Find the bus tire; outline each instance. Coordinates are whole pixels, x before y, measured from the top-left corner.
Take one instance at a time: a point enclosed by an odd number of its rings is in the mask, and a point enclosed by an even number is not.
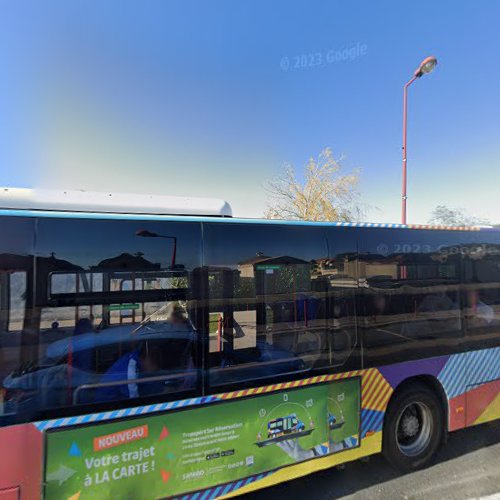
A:
[[[444,413],[437,395],[425,385],[420,383],[411,383],[395,394],[389,405],[385,418],[383,433],[383,454],[392,466],[402,472],[408,472],[422,468],[430,464],[438,451],[443,440],[445,431],[444,426]]]

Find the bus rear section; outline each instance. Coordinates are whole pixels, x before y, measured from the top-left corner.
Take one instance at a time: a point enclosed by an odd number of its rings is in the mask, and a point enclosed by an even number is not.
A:
[[[196,497],[201,491],[206,499],[244,493],[383,451],[393,463],[408,470],[427,464],[435,454],[446,432],[499,418],[500,239],[497,232],[349,226],[332,224],[288,223],[154,216],[12,213],[0,217],[3,236],[0,243],[1,379],[0,498],[132,498]]]

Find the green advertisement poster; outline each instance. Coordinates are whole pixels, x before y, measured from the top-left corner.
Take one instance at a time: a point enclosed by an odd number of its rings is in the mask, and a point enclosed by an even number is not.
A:
[[[359,378],[238,400],[234,400],[151,416],[135,417],[116,422],[48,432],[45,474],[45,499],[53,499],[156,499],[193,491],[236,480],[298,462],[358,445],[359,441]]]

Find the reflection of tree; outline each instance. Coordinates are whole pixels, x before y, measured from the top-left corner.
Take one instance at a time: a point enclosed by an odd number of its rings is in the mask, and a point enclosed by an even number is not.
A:
[[[188,276],[178,276],[180,277],[175,277],[171,278],[171,287],[175,289],[180,288],[188,288],[189,286],[189,280]]]
[[[256,294],[255,281],[253,278],[241,277],[238,273],[235,283],[235,298],[254,298]]]
[[[240,263],[238,267],[241,271],[241,275],[245,277],[255,277],[257,283],[256,287],[256,291],[258,295],[269,294],[282,294],[306,291],[309,291],[311,287],[311,270],[312,266],[310,262],[295,257],[287,256],[270,257],[259,255],[259,256]]]
[[[209,272],[208,277],[208,281],[209,297],[212,299],[223,299],[223,272]]]
[[[208,280],[209,296],[211,300],[220,300],[226,298],[255,298],[256,294],[255,289],[255,278],[246,276],[241,271],[228,268],[219,268],[217,269],[210,269],[208,275]],[[232,281],[231,297],[226,296],[229,290],[227,290],[227,284]]]
[[[272,269],[273,272],[268,274],[264,270],[263,272],[265,294],[283,294],[310,291],[311,283],[310,265],[306,264],[304,265],[283,265],[276,269]]]

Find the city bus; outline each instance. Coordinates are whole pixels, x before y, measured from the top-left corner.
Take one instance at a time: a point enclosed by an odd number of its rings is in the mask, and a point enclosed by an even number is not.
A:
[[[244,494],[380,452],[400,471],[411,471],[429,465],[449,432],[490,421],[500,417],[500,232],[492,228],[235,219],[225,201],[166,197],[1,189],[0,204],[0,499],[101,499],[218,498]],[[297,431],[277,438],[268,433],[268,424],[291,414],[301,424]]]

